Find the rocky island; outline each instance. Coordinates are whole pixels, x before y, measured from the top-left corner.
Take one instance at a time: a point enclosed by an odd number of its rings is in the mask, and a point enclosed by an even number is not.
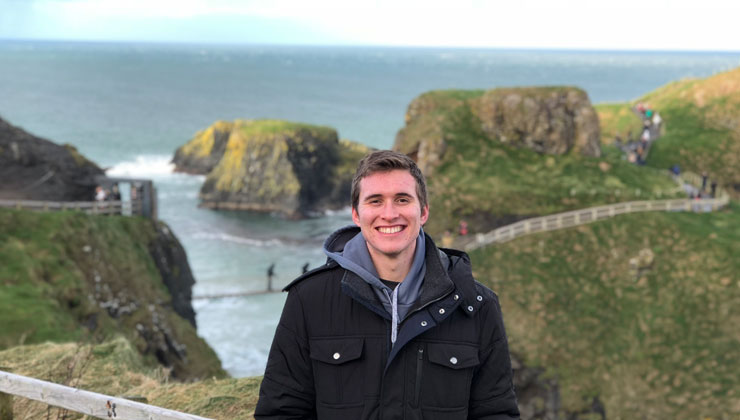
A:
[[[196,134],[194,138],[177,150],[173,159],[177,171],[208,175],[199,193],[202,206],[215,209],[242,210],[275,213],[291,218],[300,218],[329,209],[336,209],[348,206],[349,191],[355,163],[370,149],[362,145],[345,140],[339,140],[336,131],[328,127],[274,120],[237,120],[233,122],[220,121]]]

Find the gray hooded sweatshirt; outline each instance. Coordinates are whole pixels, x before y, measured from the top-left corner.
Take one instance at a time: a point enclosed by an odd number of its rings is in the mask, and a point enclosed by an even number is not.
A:
[[[395,344],[399,325],[419,296],[426,269],[425,258],[425,242],[424,233],[421,228],[416,241],[416,247],[414,257],[410,271],[404,279],[396,288],[392,289],[381,282],[368,250],[365,238],[356,226],[348,226],[338,230],[328,237],[324,245],[324,251],[327,256],[335,261],[342,267],[356,274],[372,287],[386,311],[391,315],[392,322],[391,343]],[[358,232],[344,245],[343,249],[336,249],[339,236],[352,235],[353,231]]]

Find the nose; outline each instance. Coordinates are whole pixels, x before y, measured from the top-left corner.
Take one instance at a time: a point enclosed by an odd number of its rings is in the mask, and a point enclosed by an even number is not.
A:
[[[394,219],[398,216],[398,212],[395,205],[392,201],[388,201],[390,202],[385,203],[382,210],[381,217],[386,220],[390,220]]]

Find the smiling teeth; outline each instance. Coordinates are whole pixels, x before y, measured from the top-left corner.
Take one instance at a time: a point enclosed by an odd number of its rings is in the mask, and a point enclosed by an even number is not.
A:
[[[388,234],[396,233],[401,231],[403,227],[399,226],[394,226],[396,227],[383,228],[385,227],[378,228],[378,229],[381,233]]]

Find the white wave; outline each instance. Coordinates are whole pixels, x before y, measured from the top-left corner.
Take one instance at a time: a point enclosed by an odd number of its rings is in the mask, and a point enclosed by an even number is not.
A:
[[[224,233],[215,233],[201,232],[193,235],[193,238],[207,240],[216,240],[248,245],[253,246],[279,246],[286,244],[277,239],[271,239],[263,240],[251,238],[235,236]]]
[[[134,161],[126,161],[118,163],[106,170],[107,175],[111,176],[128,177],[146,177],[148,178],[168,176],[173,174],[175,165],[171,163],[171,156],[163,155],[141,155],[136,157]]]

